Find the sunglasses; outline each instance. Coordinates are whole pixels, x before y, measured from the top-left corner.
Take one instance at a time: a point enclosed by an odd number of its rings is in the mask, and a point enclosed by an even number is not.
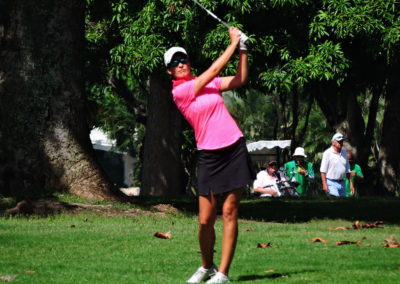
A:
[[[189,62],[189,58],[185,57],[187,58],[176,59],[170,62],[169,65],[172,67],[176,67],[180,64],[178,63],[187,64]]]

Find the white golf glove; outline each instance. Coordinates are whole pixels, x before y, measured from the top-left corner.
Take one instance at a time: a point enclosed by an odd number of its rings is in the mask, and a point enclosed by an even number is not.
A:
[[[247,50],[247,46],[248,38],[243,32],[240,32],[239,50]]]

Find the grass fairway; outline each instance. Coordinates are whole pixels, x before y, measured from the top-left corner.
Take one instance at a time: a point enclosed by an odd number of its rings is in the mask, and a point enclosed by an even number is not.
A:
[[[362,200],[277,200],[246,200],[242,201],[238,244],[230,275],[231,280],[238,283],[400,283],[400,248],[384,248],[385,239],[392,235],[400,242],[399,213],[399,199],[381,200],[366,199]],[[166,217],[140,216],[134,218],[101,216],[85,213],[71,215],[65,214],[44,218],[0,218],[0,279],[10,279],[14,283],[184,283],[201,263],[198,251],[196,201],[176,198],[172,203],[186,213]],[[329,230],[329,227],[351,226],[356,219],[362,223],[382,220],[384,228],[352,230]],[[216,223],[217,245],[216,259],[217,265],[220,255],[222,224],[220,219]],[[356,241],[365,237],[360,246],[354,244],[338,246],[335,241]],[[171,239],[160,239],[153,236],[155,232],[171,232]],[[328,244],[310,242],[315,237],[323,238]],[[272,242],[272,247],[256,248],[257,244]],[[156,203],[161,201],[148,198],[147,203]],[[347,210],[347,217],[339,210]]]

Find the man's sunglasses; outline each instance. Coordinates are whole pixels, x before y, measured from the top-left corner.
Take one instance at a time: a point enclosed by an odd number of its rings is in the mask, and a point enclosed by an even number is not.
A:
[[[189,62],[189,58],[185,57],[187,58],[176,59],[172,61],[171,61],[169,65],[172,67],[176,67],[180,64],[179,63],[185,64]]]

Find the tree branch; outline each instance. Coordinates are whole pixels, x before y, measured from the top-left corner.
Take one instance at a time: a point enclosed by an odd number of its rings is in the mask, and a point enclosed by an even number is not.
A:
[[[114,90],[127,104],[128,108],[131,112],[135,114],[136,118],[136,121],[143,124],[146,124],[146,110],[143,104],[139,103],[135,98],[133,94],[129,89],[126,84],[125,81],[115,78],[112,73],[109,78],[108,83],[112,86]]]

